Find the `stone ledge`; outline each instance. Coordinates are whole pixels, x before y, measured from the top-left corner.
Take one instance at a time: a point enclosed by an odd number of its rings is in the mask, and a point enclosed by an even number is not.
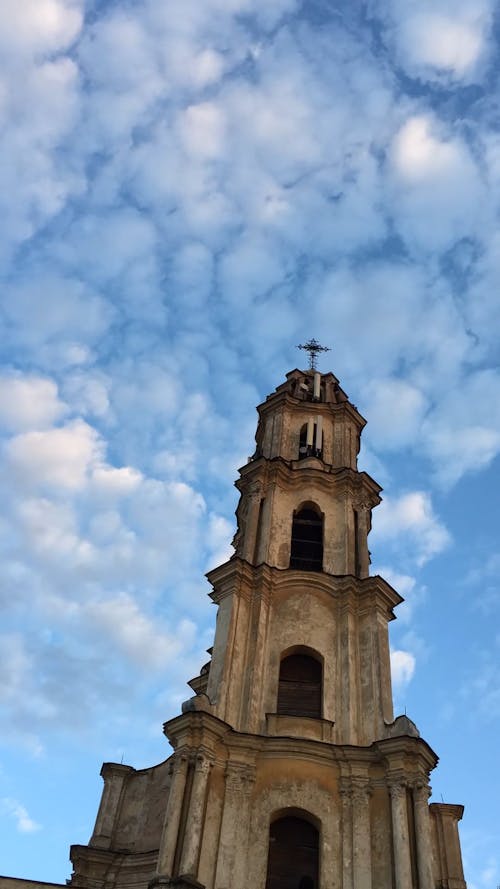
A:
[[[157,875],[148,883],[148,889],[175,889],[205,889],[205,887],[189,875],[180,875],[175,877],[171,877],[164,875]]]
[[[273,713],[266,713],[266,719],[267,733],[272,736],[295,737],[333,743],[333,735],[334,723],[324,719],[301,716],[281,715]]]

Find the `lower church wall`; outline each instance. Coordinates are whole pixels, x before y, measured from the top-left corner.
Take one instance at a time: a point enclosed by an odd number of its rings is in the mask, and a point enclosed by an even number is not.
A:
[[[71,849],[75,870],[72,882],[73,889],[146,889],[153,878],[162,886],[195,885],[207,889],[265,889],[271,824],[284,816],[303,818],[319,831],[319,889],[420,889],[464,889],[457,825],[462,807],[428,804],[427,766],[436,759],[423,740],[410,736],[389,738],[363,749],[303,739],[238,733],[208,713],[189,711],[166,726],[177,747],[172,759],[154,770],[138,772],[123,766],[105,768],[105,790],[98,820],[97,844]],[[162,834],[156,846],[146,850],[144,845]],[[107,830],[112,829],[104,849],[104,826]],[[181,883],[184,875],[195,883]]]
[[[162,822],[169,790],[171,765],[169,759],[154,767],[141,770],[113,763],[104,763],[101,772],[104,782],[104,788],[93,834],[90,844],[96,848],[145,852],[159,847]]]

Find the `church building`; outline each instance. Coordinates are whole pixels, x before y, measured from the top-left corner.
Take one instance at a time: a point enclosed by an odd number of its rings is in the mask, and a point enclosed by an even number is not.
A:
[[[236,485],[240,494],[233,557],[207,574],[218,613],[210,660],[189,683],[193,693],[178,715],[163,726],[174,753],[160,765],[138,771],[124,764],[103,764],[104,790],[90,844],[71,847],[72,889],[445,889],[465,889],[458,828],[463,806],[430,802],[429,776],[439,759],[409,718],[393,714],[388,626],[402,598],[382,577],[371,575],[368,542],[372,509],[380,503],[380,486],[356,465],[365,421],[332,374],[316,371],[316,342],[306,344],[311,356],[308,370],[295,369],[259,407],[255,452],[240,472]]]

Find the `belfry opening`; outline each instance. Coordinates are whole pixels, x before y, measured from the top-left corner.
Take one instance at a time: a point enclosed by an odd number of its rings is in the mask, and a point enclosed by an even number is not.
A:
[[[314,718],[322,718],[322,665],[317,659],[309,654],[300,652],[288,655],[281,660],[279,678],[277,706],[278,715],[304,716]]]
[[[292,524],[290,568],[306,571],[322,571],[323,567],[323,517],[315,504],[304,506],[294,514]]]

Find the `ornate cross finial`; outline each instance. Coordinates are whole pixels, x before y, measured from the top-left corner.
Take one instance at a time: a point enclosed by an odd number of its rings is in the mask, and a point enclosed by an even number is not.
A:
[[[313,337],[309,341],[304,344],[299,345],[296,347],[309,353],[309,370],[316,370],[317,354],[331,350],[327,347],[321,346]]]

